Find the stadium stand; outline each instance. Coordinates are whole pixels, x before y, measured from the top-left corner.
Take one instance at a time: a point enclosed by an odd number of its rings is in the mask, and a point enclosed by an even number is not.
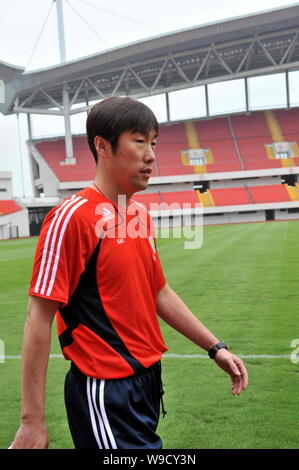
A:
[[[65,155],[65,148],[64,139],[61,138],[57,140],[44,141],[40,142],[35,145],[39,152],[43,157],[48,165],[57,177],[59,181],[63,182],[80,181],[88,181],[93,179],[95,170],[94,161],[86,140],[86,137],[78,136],[73,138],[74,152],[76,159],[76,165],[62,165],[61,162],[64,161]],[[154,164],[153,169],[152,176],[156,176],[156,167]]]
[[[149,210],[152,203],[159,204],[164,202],[168,204],[178,203],[181,205],[188,203],[192,207],[201,202],[205,207],[210,206],[225,206],[245,204],[251,204],[269,202],[288,202],[294,200],[299,200],[299,186],[291,186],[280,184],[273,185],[244,187],[222,188],[208,190],[206,193],[200,193],[196,190],[186,191],[173,191],[157,193],[149,193],[135,194],[133,199],[144,204]]]
[[[134,200],[145,205],[148,210],[158,210],[160,204],[180,204],[181,208],[188,203],[193,207],[200,202],[209,216],[205,223],[239,222],[240,218],[244,221],[298,218],[297,209],[293,204],[299,201],[298,177],[293,172],[281,173],[280,179],[275,169],[284,169],[299,165],[299,129],[296,124],[299,120],[299,108],[286,110],[278,110],[256,111],[249,114],[238,114],[208,119],[192,120],[168,124],[160,124],[160,129],[156,154],[157,158],[153,170],[152,177],[161,177],[161,181],[155,181],[155,187],[150,188],[152,192],[138,193],[134,195]],[[43,160],[43,181],[48,181],[44,166],[52,170],[52,179],[54,173],[59,183],[65,183],[71,194],[82,184],[92,180],[94,175],[94,163],[85,136],[74,136],[73,141],[76,165],[65,165],[65,150],[63,138],[43,140],[32,142]],[[182,186],[188,181],[188,190],[174,188],[173,183],[179,183],[182,175],[188,176]],[[194,178],[195,190],[191,190],[193,175],[209,174],[204,178]],[[281,209],[270,205],[279,202],[288,204],[286,208]],[[269,204],[268,208],[254,209],[255,204]],[[223,214],[216,212],[214,208],[222,208]],[[261,172],[273,169],[273,174]],[[232,215],[226,215],[231,205]],[[239,172],[231,175],[223,176],[229,172]],[[217,173],[217,178],[213,180],[213,173]],[[173,177],[166,181],[162,177]],[[242,206],[236,210],[232,206]],[[250,176],[245,171],[251,171]],[[262,176],[265,180],[259,180]]]
[[[286,110],[276,110],[275,113],[281,129],[283,133],[285,140],[291,143],[291,145],[293,152],[293,158],[295,166],[299,166],[299,125],[298,127],[299,119],[299,108],[293,108]]]
[[[153,204],[160,204],[162,200],[161,198],[161,194],[159,193],[136,193],[133,198],[136,202],[144,204],[147,209],[150,210],[150,205]]]
[[[9,199],[0,200],[0,240],[21,237],[29,235],[29,227],[28,210],[25,208],[20,206],[16,201]]]
[[[275,202],[279,202],[290,201],[292,200],[285,185],[279,185],[257,186],[250,187],[249,190],[252,196],[254,203]]]
[[[42,211],[54,204],[53,199],[61,200],[77,192],[93,180],[95,165],[86,141],[86,136],[71,135],[71,115],[88,112],[89,104],[112,94],[144,98],[161,94],[161,109],[167,122],[161,123],[157,149],[157,157],[147,192],[133,197],[149,207],[151,203],[168,202],[201,202],[204,207],[205,224],[223,223],[299,219],[299,110],[296,89],[298,50],[297,34],[299,5],[255,14],[200,26],[149,39],[82,58],[63,65],[32,71],[0,62],[0,78],[9,84],[11,92],[0,106],[0,112],[6,115],[25,112],[28,117],[28,145],[34,200],[19,200],[30,212],[30,219],[37,225],[42,219]],[[280,102],[280,93],[273,93],[273,109],[269,109],[258,96],[260,110],[252,110],[255,92],[250,79],[260,76],[268,80],[275,73],[285,74],[285,83],[280,76],[287,109],[274,109]],[[44,139],[32,139],[31,115],[41,108],[43,114],[52,116],[54,103],[65,124],[65,136]],[[239,79],[243,81],[242,102],[234,104],[234,99],[221,115],[213,116],[214,104],[222,101],[210,85],[236,79],[236,70]],[[198,102],[198,112],[192,108],[192,118],[185,119],[189,106],[188,97],[194,87],[194,104]],[[261,201],[270,201],[261,207],[246,207]],[[5,196],[0,183],[1,199]],[[199,98],[203,91],[204,103]],[[8,193],[6,199],[13,199]]]
[[[211,207],[215,206],[215,204],[210,190],[205,191],[207,192],[198,192],[198,195],[201,203],[203,207]]]
[[[12,189],[12,172],[0,171],[0,240],[25,236],[29,236],[29,222],[28,211],[22,200],[13,198]]]
[[[0,216],[2,215],[6,215],[10,214],[23,210],[15,201],[11,200],[0,200]]]
[[[188,203],[193,207],[201,202],[200,201],[198,196],[197,191],[179,191],[152,193],[135,193],[133,199],[137,202],[143,203],[149,210],[151,204],[156,204],[160,205],[162,203],[170,204],[177,203],[181,205]],[[151,208],[153,211],[153,206]]]
[[[84,181],[92,180],[94,176],[95,167],[92,156],[85,137],[73,137],[74,152],[76,159],[76,165],[63,165],[59,163],[65,159],[65,146],[64,139],[60,138],[56,140],[46,140],[35,144],[35,146],[45,160],[47,164],[55,174],[59,181],[64,182],[79,181],[86,180]]]
[[[190,207],[194,207],[195,205],[200,203],[197,191],[177,191],[175,192],[163,192],[162,195],[162,201],[168,204],[177,203],[181,205],[188,203],[192,206]]]
[[[291,186],[287,185],[287,189],[291,199],[295,201],[299,201],[299,186]]]
[[[281,161],[275,158],[271,159],[268,157],[265,145],[270,145],[273,143],[271,134],[269,130],[265,116],[263,112],[256,112],[249,115],[237,115],[231,117],[232,125],[236,139],[237,144],[244,163],[244,169],[247,170],[273,168],[281,168]]]
[[[299,118],[299,108],[294,109],[259,112],[254,112],[249,115],[241,114],[218,118],[184,122],[160,126],[160,130],[157,149],[157,159],[153,168],[152,176],[190,175],[198,173],[209,173],[278,168],[299,165],[299,129],[297,125]],[[65,158],[65,149],[63,137],[55,140],[45,140],[36,142],[35,146],[60,182],[87,181],[93,179],[94,163],[85,136],[74,136],[73,141],[76,165],[66,165],[60,164]],[[293,154],[291,158],[276,158],[272,145],[281,142],[290,142]],[[201,165],[190,164],[187,152],[195,149],[204,150],[205,162]]]
[[[215,206],[237,205],[242,204],[252,204],[252,200],[248,191],[246,187],[238,187],[236,188],[224,188],[214,189],[210,190]]]
[[[162,125],[160,126],[157,150],[157,158],[158,176],[178,175],[189,174],[194,174],[194,167],[190,165],[184,165],[182,159],[181,152],[188,149],[188,141],[185,128],[182,122],[177,124],[169,125]]]
[[[237,171],[243,170],[242,168],[230,128],[228,118],[216,118],[211,120],[205,120],[197,121],[195,124],[198,135],[198,137],[201,147],[211,150],[213,157],[213,162],[206,164],[207,172],[211,173],[214,172]]]

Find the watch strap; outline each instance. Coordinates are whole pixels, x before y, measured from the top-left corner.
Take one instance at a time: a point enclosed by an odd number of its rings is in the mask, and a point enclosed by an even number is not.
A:
[[[228,345],[224,342],[221,341],[213,346],[213,347],[209,349],[208,354],[211,359],[214,359],[216,354],[220,348],[221,349],[224,348],[228,350]]]

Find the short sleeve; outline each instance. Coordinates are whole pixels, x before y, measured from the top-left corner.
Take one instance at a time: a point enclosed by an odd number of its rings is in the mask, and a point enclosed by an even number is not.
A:
[[[157,251],[156,253],[156,259],[157,277],[157,292],[162,289],[165,285],[166,283],[166,279],[164,275],[160,260],[158,253]]]
[[[30,283],[29,294],[33,296],[38,296],[61,302],[67,304],[78,283],[86,262],[86,249],[84,245],[84,237],[80,236],[80,221],[78,215],[78,209],[87,199],[75,198],[66,201],[49,212],[46,217],[43,223],[35,254],[32,275]]]
[[[166,279],[164,275],[160,259],[157,248],[156,237],[156,232],[154,223],[148,211],[147,212],[147,224],[150,236],[154,241],[156,254],[155,252],[155,254],[156,262],[155,260],[156,270],[157,288],[157,292],[164,287],[166,283]]]

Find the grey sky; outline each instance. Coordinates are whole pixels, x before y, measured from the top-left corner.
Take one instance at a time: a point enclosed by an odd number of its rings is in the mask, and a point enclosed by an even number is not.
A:
[[[64,11],[67,61],[119,45],[175,30],[232,17],[293,4],[293,2],[280,0],[210,0],[209,2],[201,0],[153,0],[146,2],[134,0],[65,0]],[[31,69],[49,66],[59,62],[57,31],[56,6],[52,7],[47,22],[36,49],[34,47],[51,4],[52,0],[0,0],[0,60]],[[13,171],[13,187],[15,196],[23,195],[20,174],[20,156],[15,115],[5,117],[0,114],[0,170]],[[26,136],[26,116],[20,116],[21,128],[22,152],[25,170],[25,195],[30,196],[31,192],[25,145]],[[39,115],[34,121],[34,133],[41,136],[49,127],[49,121]],[[63,128],[61,122],[50,124],[50,134],[61,133]],[[75,133],[81,128],[80,118],[73,124]],[[122,18],[123,15],[132,18],[131,22]],[[143,22],[151,26],[143,26],[137,23]],[[93,5],[103,7],[101,12]],[[103,9],[108,9],[116,13],[107,12]]]

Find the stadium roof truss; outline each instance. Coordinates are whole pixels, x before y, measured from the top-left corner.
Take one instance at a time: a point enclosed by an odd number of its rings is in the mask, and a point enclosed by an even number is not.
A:
[[[205,85],[207,109],[208,101],[207,84],[241,78],[245,79],[246,106],[248,110],[247,77],[284,72],[286,76],[287,103],[289,104],[288,71],[299,69],[299,4],[293,6],[218,22],[176,32],[127,45],[77,60],[33,72],[25,72],[21,69],[12,67],[10,74],[5,63],[5,75],[1,75],[4,65],[0,63],[0,77],[6,82],[5,91],[5,103],[0,104],[0,111],[4,114],[18,113],[58,115],[65,116],[66,134],[69,134],[67,118],[71,115],[86,111],[91,107],[90,102],[112,95],[125,95],[139,98],[173,91],[201,85]],[[4,80],[9,75],[14,76],[13,80]],[[166,100],[167,109],[169,117],[168,100]]]
[[[17,95],[11,108],[11,112],[20,112],[41,114],[64,115],[62,86],[66,83],[69,99],[70,114],[76,114],[89,109],[89,101],[99,100],[111,95],[126,95],[138,98],[221,81],[279,72],[299,68],[299,27],[295,29],[253,36],[248,38],[220,43],[212,43],[206,47],[190,49],[180,52],[173,52],[146,60],[127,63],[107,69],[103,67],[87,75],[83,69],[81,77],[71,77],[63,81],[52,84],[46,84],[34,89],[29,88],[21,90]],[[76,103],[87,103],[83,106],[72,108]]]

